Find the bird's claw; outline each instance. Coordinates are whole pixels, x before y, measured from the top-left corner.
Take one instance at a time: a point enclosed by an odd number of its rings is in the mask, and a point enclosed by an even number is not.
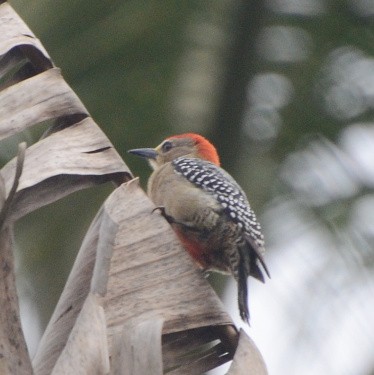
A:
[[[159,210],[161,214],[168,222],[169,223],[175,223],[175,220],[170,215],[166,214],[166,211],[164,206],[156,206],[152,211],[152,213],[156,211],[157,210]]]
[[[159,206],[155,207],[152,211],[153,214],[156,210],[159,210],[160,211],[162,215],[166,215],[165,211],[165,207],[163,206]]]

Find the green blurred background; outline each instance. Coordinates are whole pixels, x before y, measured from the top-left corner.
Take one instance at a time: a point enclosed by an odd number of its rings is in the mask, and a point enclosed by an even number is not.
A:
[[[242,185],[263,225],[267,241],[272,280],[264,286],[251,282],[252,327],[248,330],[263,353],[271,374],[374,374],[374,279],[373,275],[374,253],[374,2],[370,0],[217,0],[213,1],[173,0],[89,0],[11,0],[11,4],[40,39],[68,82],[135,174],[140,176],[144,187],[150,171],[145,163],[126,154],[127,149],[158,145],[166,135],[190,131],[202,133],[216,144],[222,157],[222,164]],[[58,299],[85,232],[98,209],[113,188],[107,185],[74,194],[19,221],[16,227],[17,269],[24,325],[32,354]],[[14,155],[17,143],[24,138],[29,144],[36,141],[44,129],[40,126],[3,144],[0,151],[0,160],[3,165]],[[235,292],[223,277],[214,277],[212,282],[235,314]]]

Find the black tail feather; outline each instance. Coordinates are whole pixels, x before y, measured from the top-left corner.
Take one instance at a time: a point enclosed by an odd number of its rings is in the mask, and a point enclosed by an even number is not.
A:
[[[248,236],[246,239],[246,244],[239,247],[240,257],[239,267],[236,279],[238,283],[238,304],[241,318],[249,324],[250,314],[248,304],[248,289],[247,280],[248,276],[252,276],[262,282],[265,282],[264,271],[270,279],[270,273],[265,262],[258,245]]]
[[[269,270],[266,264],[262,254],[258,246],[249,235],[246,235],[246,240],[250,247],[251,255],[251,275],[257,278],[261,281],[265,280],[261,271],[256,263],[256,260],[258,260],[263,268],[263,269],[268,277],[271,278]],[[254,275],[256,274],[257,276],[259,272],[261,275],[259,278]]]
[[[238,303],[239,307],[240,315],[243,321],[247,322],[249,324],[250,315],[248,305],[248,295],[247,276],[248,276],[245,269],[245,265],[243,265],[239,267],[238,278]]]

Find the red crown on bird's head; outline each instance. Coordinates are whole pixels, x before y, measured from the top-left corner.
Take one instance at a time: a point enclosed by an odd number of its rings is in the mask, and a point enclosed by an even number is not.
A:
[[[220,160],[216,149],[211,142],[210,142],[204,137],[198,134],[194,133],[183,133],[185,134],[175,135],[167,138],[167,139],[182,138],[192,138],[197,148],[197,151],[200,157],[213,163],[220,167]]]

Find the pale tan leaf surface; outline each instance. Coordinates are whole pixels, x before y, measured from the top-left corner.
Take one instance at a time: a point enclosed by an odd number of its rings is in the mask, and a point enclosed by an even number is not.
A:
[[[25,144],[21,144],[18,153],[16,170],[12,180],[12,185],[10,193],[6,199],[5,183],[3,179],[0,175],[0,304],[1,308],[0,319],[0,374],[8,375],[15,374],[32,374],[32,368],[21,325],[17,292],[14,268],[14,259],[12,246],[13,230],[12,226],[8,222],[8,214],[10,210],[13,198],[18,185],[20,176],[22,172],[24,159]]]
[[[89,117],[79,123],[52,134],[27,149],[25,159],[24,171],[21,177],[13,207],[12,218],[16,219],[44,205],[52,202],[77,190],[110,180],[125,180],[125,176],[130,176],[129,170],[98,126]],[[6,182],[6,191],[9,192],[11,184],[11,176],[13,175],[16,162],[14,158],[0,172]]]
[[[63,351],[57,361],[52,372],[52,375],[78,374],[97,375],[105,374],[109,373],[109,359],[107,347],[105,315],[102,308],[99,304],[97,299],[92,293],[88,295],[80,312],[75,325],[70,334],[66,345]]]
[[[79,114],[88,116],[88,112],[80,100],[64,80],[59,68],[53,68],[8,87],[0,92],[0,140],[7,137],[24,130],[29,127],[47,120]]]
[[[151,315],[146,319],[139,317],[129,321],[123,326],[123,332],[117,334],[113,339],[113,346],[111,360],[112,364],[111,375],[144,375],[142,374],[163,375],[161,337],[163,324],[163,318],[156,315]]]
[[[35,374],[50,374],[56,362],[66,343],[72,329],[89,292],[94,266],[95,268],[96,252],[100,239],[100,233],[103,233],[116,231],[116,224],[105,219],[105,230],[102,229],[102,216],[106,214],[102,208],[92,223],[86,235],[60,298],[53,314],[39,344],[36,354],[33,359],[33,365]],[[114,225],[114,229],[110,227]]]
[[[26,150],[24,168],[10,208],[6,210],[5,221],[15,220],[29,212],[58,199],[77,190],[108,181],[122,182],[130,178],[130,172],[105,135],[90,117],[79,99],[62,78],[59,70],[54,68],[47,53],[25,24],[7,3],[0,2],[0,139],[6,138],[47,120],[54,120],[58,126],[53,126],[53,133],[49,132],[47,137],[36,143]],[[22,365],[25,355],[28,361],[28,369],[23,372],[18,368],[10,373],[32,373],[25,344],[20,334],[18,303],[9,303],[6,309],[1,309],[0,320],[4,322],[1,353],[9,363],[2,361],[0,365],[2,370],[7,366]],[[1,276],[4,280],[1,298],[17,300],[16,289],[12,287],[14,279],[10,241],[2,241],[2,264],[8,264]],[[1,201],[8,199],[12,189],[17,164],[15,158],[2,168],[0,175],[3,183]],[[70,310],[76,315],[80,312],[87,293],[87,287],[82,294],[79,289],[74,289],[70,302],[79,300],[78,309],[74,304],[69,306],[59,314],[58,318],[60,323],[67,323]],[[76,285],[90,285],[94,262],[84,257],[84,264],[77,276],[80,280],[85,275],[84,271],[88,268],[87,284],[81,283]],[[56,344],[47,349],[53,351],[56,345],[61,350],[65,345],[75,320],[66,329],[63,345]],[[54,366],[57,358],[52,357]],[[50,374],[53,366],[46,372]]]
[[[12,185],[9,188],[8,195],[6,189],[6,185],[4,184],[4,180],[0,172],[0,183],[1,181],[0,192],[1,195],[0,200],[0,228],[2,228],[9,219],[11,214],[11,208],[13,208],[14,198],[16,194],[19,185],[19,181],[23,171],[25,154],[26,148],[27,146],[25,142],[23,142],[18,145],[18,153],[15,168],[14,167],[15,173]]]
[[[10,86],[25,79],[35,75],[53,67],[53,64],[41,43],[33,34],[23,21],[11,7],[8,3],[1,1],[0,4],[0,90]],[[0,139],[3,135],[3,131],[0,131]],[[14,71],[16,66],[18,70]]]
[[[33,34],[24,22],[7,2],[0,1],[0,56],[9,51],[16,46],[32,46],[44,55],[46,61],[46,65],[50,59],[44,48],[38,39]],[[49,63],[50,67],[52,65],[50,61]]]
[[[21,327],[18,300],[16,289],[12,243],[12,232],[10,227],[6,226],[0,230],[0,304],[1,308],[0,319],[0,373],[6,375],[11,375],[16,374],[23,375],[32,374],[32,370],[31,363]]]
[[[261,354],[257,348],[254,343],[243,330],[240,331],[239,342],[238,347],[227,375],[268,375],[266,365]]]
[[[62,78],[59,69],[54,68],[47,54],[29,29],[8,4],[3,2],[0,6],[0,43],[2,55],[0,59],[0,73],[4,74],[22,59],[27,59],[33,66],[20,82],[12,80],[6,83],[8,87],[0,91],[0,139],[8,137],[46,120],[55,120],[56,124],[52,128],[52,132],[46,132],[47,136],[27,149],[24,169],[12,207],[12,211],[9,219],[15,220],[36,209],[59,199],[75,191],[109,181],[114,181],[118,184],[130,179],[131,175],[127,167],[105,135],[89,116],[83,104]],[[9,194],[12,179],[14,175],[16,162],[12,159],[0,172],[5,183],[6,193]],[[43,56],[43,62],[38,54]]]

